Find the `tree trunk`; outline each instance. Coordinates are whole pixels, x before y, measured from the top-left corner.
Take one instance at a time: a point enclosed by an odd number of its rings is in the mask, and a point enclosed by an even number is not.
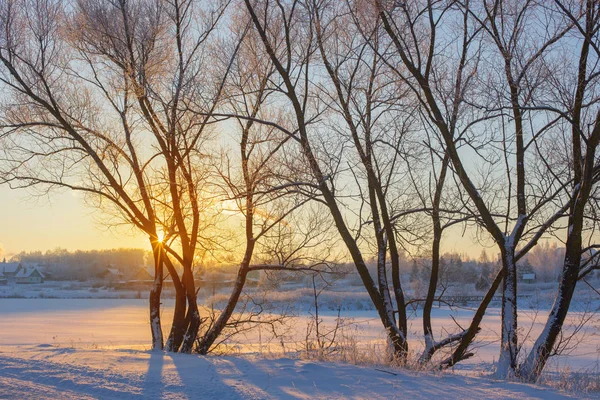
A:
[[[336,227],[345,244],[348,249],[365,288],[366,288],[372,302],[376,309],[390,341],[392,345],[395,357],[401,360],[405,360],[408,350],[408,345],[406,337],[398,327],[395,320],[393,307],[391,303],[385,302],[382,295],[371,276],[357,244],[355,240],[349,232],[335,199],[333,195],[325,183],[321,183],[320,189],[333,217]]]
[[[188,304],[188,311],[186,319],[189,321],[189,325],[187,326],[187,330],[184,336],[180,352],[183,353],[191,353],[196,340],[201,321],[198,309],[196,295],[194,279],[191,267],[184,267],[183,282],[186,292],[186,296]]]
[[[431,320],[431,312],[438,284],[440,249],[440,243],[442,234],[442,230],[440,226],[438,213],[434,209],[434,231],[432,249],[432,266],[428,290],[425,301],[423,311],[423,318],[422,318],[425,348],[420,358],[420,362],[424,363],[430,360],[434,352],[434,341]]]
[[[239,270],[235,285],[230,296],[226,306],[223,310],[214,324],[201,340],[196,351],[202,355],[206,355],[227,324],[234,311],[246,281],[248,270],[248,264],[241,266]]]
[[[503,268],[505,271],[503,284],[502,309],[501,348],[496,373],[497,378],[504,379],[515,375],[518,349],[517,324],[517,299],[516,295],[517,285],[517,280],[516,265],[514,255],[514,248],[506,245],[506,249],[502,253]]]
[[[563,270],[558,292],[543,331],[537,339],[526,360],[520,365],[518,373],[520,378],[530,382],[536,382],[544,368],[549,357],[555,345],[568,312],[578,279],[582,244],[581,232],[582,224],[581,220],[573,221],[576,218],[570,217],[569,234],[567,239]]]
[[[175,302],[173,320],[171,330],[165,346],[165,349],[170,352],[178,352],[181,345],[187,328],[188,322],[186,318],[186,314],[187,304],[185,291],[183,287],[176,287]]]
[[[155,275],[153,284],[149,298],[150,324],[152,336],[152,350],[163,350],[163,336],[160,315],[161,298],[163,275],[163,268],[161,252],[162,250],[161,244],[152,238],[150,240],[152,245],[155,267]]]
[[[175,298],[175,302],[172,326],[169,336],[165,345],[165,349],[170,352],[178,352],[189,323],[186,317],[187,303],[187,299],[185,289],[174,266],[169,258],[166,254],[163,254],[163,260],[168,270],[173,282],[174,287],[176,291]]]
[[[423,311],[423,331],[425,344],[425,348],[420,358],[421,363],[428,362],[436,351],[431,321],[431,312],[438,284],[440,259],[440,248],[442,236],[444,228],[442,226],[440,218],[440,207],[441,199],[447,172],[450,159],[446,151],[442,164],[438,180],[436,184],[432,208],[433,241],[432,244],[432,265],[430,279]]]
[[[480,325],[488,306],[502,281],[504,276],[504,269],[501,269],[496,276],[484,298],[477,309],[469,327],[466,332],[465,336],[461,340],[459,344],[450,357],[442,362],[442,367],[450,367],[463,360],[473,355],[466,352],[476,335],[480,330]]]

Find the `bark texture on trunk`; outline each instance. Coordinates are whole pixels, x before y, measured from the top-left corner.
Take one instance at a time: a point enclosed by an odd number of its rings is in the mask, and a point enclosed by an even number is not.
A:
[[[187,305],[186,294],[182,286],[181,288],[176,288],[174,311],[173,320],[171,330],[165,346],[165,350],[171,352],[178,352],[182,344],[185,333],[187,329],[188,322],[186,318],[186,313]]]
[[[502,253],[503,269],[505,270],[502,294],[501,342],[500,355],[497,366],[496,375],[497,379],[505,379],[515,375],[518,349],[517,324],[517,299],[516,295],[517,283],[516,265],[514,257],[514,248],[508,248]]]
[[[183,340],[180,350],[181,353],[191,353],[193,349],[201,322],[200,316],[198,308],[193,274],[190,267],[184,267],[183,279],[183,283],[185,287],[188,305],[188,309],[186,318],[189,322]]]
[[[519,367],[518,374],[521,379],[531,382],[536,382],[543,370],[549,357],[553,350],[560,333],[569,309],[578,278],[581,244],[581,235],[571,235],[576,237],[569,237],[563,271],[558,291],[548,318],[544,328],[526,359]]]
[[[152,350],[163,350],[164,344],[161,324],[160,313],[162,287],[163,275],[163,268],[161,252],[162,248],[160,244],[153,238],[150,239],[153,250],[153,254],[155,266],[155,275],[153,284],[149,298],[149,310],[150,324],[152,336]]]

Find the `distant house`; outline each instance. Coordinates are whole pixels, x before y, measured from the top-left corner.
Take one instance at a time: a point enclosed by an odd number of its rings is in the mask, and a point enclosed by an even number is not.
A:
[[[534,283],[536,279],[536,277],[535,273],[529,273],[527,274],[523,274],[522,277],[522,281],[525,283]]]
[[[15,281],[15,277],[19,271],[23,268],[21,263],[17,262],[4,262],[0,264],[0,271],[7,280],[7,281],[12,282],[10,281]]]
[[[122,280],[123,280],[123,273],[118,269],[111,266],[112,267],[107,267],[104,271],[98,274],[97,273],[97,277],[106,281],[110,283],[118,282]]]
[[[0,285],[6,285],[8,284],[8,280],[7,279],[0,270]]]
[[[145,267],[141,267],[135,275],[133,276],[132,281],[145,282],[154,280],[154,277],[152,273]]]
[[[44,283],[45,276],[36,267],[28,266],[20,268],[14,278],[17,284],[27,284],[40,283]]]
[[[44,266],[42,266],[38,264],[38,265],[35,266],[38,270],[44,277],[45,282],[46,281],[50,280],[54,280],[54,276],[51,270],[48,268]]]

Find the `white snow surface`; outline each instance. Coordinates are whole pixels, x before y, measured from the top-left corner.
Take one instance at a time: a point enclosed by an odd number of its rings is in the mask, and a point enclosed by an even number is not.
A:
[[[287,335],[289,354],[264,354],[279,345],[266,343],[266,339],[255,332],[237,339],[242,346],[238,356],[206,356],[173,354],[149,351],[150,335],[147,300],[89,299],[0,299],[0,399],[81,399],[93,398],[110,399],[133,398],[214,399],[293,399],[333,398],[380,399],[406,398],[427,399],[524,399],[593,398],[599,394],[563,393],[547,387],[495,381],[482,376],[485,372],[472,365],[467,371],[429,373],[401,370],[388,367],[362,366],[304,360],[294,354],[293,342],[303,336],[306,317],[301,316],[294,322],[295,332]],[[367,347],[383,341],[381,327],[373,311],[351,312],[357,336]],[[483,333],[475,361],[488,364],[497,354],[497,338],[491,330]],[[597,361],[596,336],[587,337],[585,356],[579,360],[585,364]],[[449,317],[443,310],[437,310],[434,325],[444,324]],[[166,300],[163,323],[168,324],[172,305]],[[498,311],[492,317],[490,326],[499,327]],[[462,311],[455,316],[460,321],[465,318]],[[333,317],[325,315],[325,321]]]

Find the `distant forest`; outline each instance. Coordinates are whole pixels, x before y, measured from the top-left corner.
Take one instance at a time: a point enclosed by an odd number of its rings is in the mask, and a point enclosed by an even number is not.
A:
[[[61,248],[56,248],[51,250],[24,252],[14,255],[9,261],[40,265],[52,272],[53,280],[86,280],[94,278],[106,268],[111,266],[117,268],[126,275],[136,273],[142,267],[152,266],[151,251],[141,249],[129,248],[94,250],[81,250],[71,251]],[[474,283],[482,286],[489,281],[499,268],[499,259],[490,255],[484,250],[477,259],[454,253],[441,254],[441,280],[447,283],[455,282]],[[561,270],[561,261],[564,256],[564,248],[552,243],[546,242],[538,246],[518,263],[519,274],[535,273],[538,281],[557,281]],[[411,256],[403,254],[400,271],[413,283],[417,283],[413,290],[419,291],[418,283],[427,281],[431,268],[431,260],[427,257]],[[219,272],[227,274],[236,272],[236,266],[219,266]],[[369,264],[370,269],[375,269],[376,261],[372,260]],[[352,268],[343,268],[339,271],[351,272]],[[203,269],[208,266],[196,266],[196,269]]]

